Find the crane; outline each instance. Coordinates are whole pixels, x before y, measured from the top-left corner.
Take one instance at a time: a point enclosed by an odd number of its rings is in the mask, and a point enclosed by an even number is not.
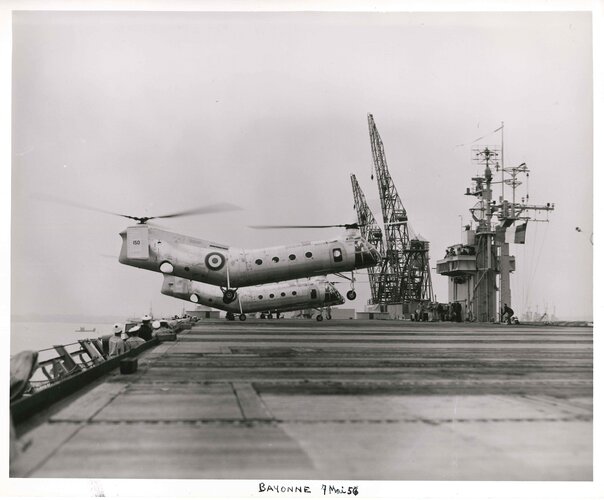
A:
[[[373,160],[381,203],[384,227],[385,245],[384,259],[380,280],[383,284],[382,293],[380,299],[384,304],[403,304],[403,309],[410,307],[412,303],[432,301],[433,295],[429,263],[429,242],[414,234],[409,225],[407,213],[388,170],[384,147],[372,115],[368,113],[368,122]]]
[[[367,202],[364,194],[360,187],[355,175],[351,173],[351,180],[355,207],[359,226],[362,236],[376,248],[381,255],[385,255],[382,229],[377,222]],[[384,279],[383,281],[385,261],[379,265],[368,268],[368,275],[372,298],[370,303],[375,304],[381,304],[384,287]]]

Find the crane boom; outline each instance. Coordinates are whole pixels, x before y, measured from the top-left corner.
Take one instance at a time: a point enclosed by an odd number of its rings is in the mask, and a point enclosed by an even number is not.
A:
[[[385,255],[383,239],[383,232],[367,203],[365,196],[354,174],[351,174],[351,180],[355,207],[361,234],[368,242],[375,246],[378,251],[381,255]],[[371,300],[372,304],[378,304],[382,303],[383,285],[382,275],[384,263],[380,265],[368,268],[368,275],[372,298]]]
[[[410,239],[407,213],[388,170],[384,147],[372,115],[368,114],[369,131],[373,158],[381,204],[384,225],[385,245],[383,272],[383,286],[382,301],[387,304],[403,303],[403,307],[414,302],[431,301],[433,296],[429,264],[429,242],[414,235]]]

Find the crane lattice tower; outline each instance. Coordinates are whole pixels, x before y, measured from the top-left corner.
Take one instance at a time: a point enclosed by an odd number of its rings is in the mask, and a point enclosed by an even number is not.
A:
[[[351,180],[354,200],[354,204],[357,214],[357,218],[362,236],[379,251],[380,255],[385,255],[385,249],[383,241],[383,232],[366,201],[365,196],[359,185],[355,175],[351,173]],[[385,260],[382,264],[368,268],[368,275],[372,298],[370,303],[375,304],[381,304],[384,287],[383,277]]]
[[[398,303],[407,304],[420,301],[431,301],[433,296],[429,263],[429,242],[421,239],[414,235],[410,239],[407,214],[388,170],[383,144],[372,115],[368,113],[368,121],[372,152],[383,216],[386,249],[384,254],[385,258],[381,279],[383,283],[383,292],[380,301],[385,304],[393,304]]]

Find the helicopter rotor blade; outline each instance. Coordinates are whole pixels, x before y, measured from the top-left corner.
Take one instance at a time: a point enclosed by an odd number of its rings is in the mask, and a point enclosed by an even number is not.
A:
[[[37,199],[67,206],[123,217],[134,220],[140,223],[145,223],[149,220],[163,218],[170,218],[194,215],[199,215],[217,213],[238,210],[242,210],[242,208],[236,205],[228,203],[215,203],[177,212],[158,216],[140,217],[114,212],[66,200],[49,195],[38,195]]]
[[[129,218],[132,219],[137,220],[137,218],[129,215],[113,212],[95,207],[70,201],[55,197],[51,195],[41,194],[42,195],[37,195],[37,199],[43,201],[50,202],[63,205],[101,213]]]
[[[330,281],[330,283],[335,284],[348,284],[351,282],[349,281]],[[369,283],[369,281],[367,281],[355,280],[355,283]]]
[[[311,228],[333,228],[338,227],[351,228],[355,228],[359,227],[359,224],[354,223],[352,224],[347,224],[325,225],[253,225],[247,227],[254,229],[288,229]]]
[[[163,215],[149,217],[148,220],[162,218],[167,218],[180,217],[194,215],[200,215],[242,210],[242,208],[230,203],[222,202],[202,206],[186,210]]]

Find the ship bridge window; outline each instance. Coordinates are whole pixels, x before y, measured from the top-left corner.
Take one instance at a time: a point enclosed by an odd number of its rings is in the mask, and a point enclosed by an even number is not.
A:
[[[274,263],[278,263],[279,261],[279,257],[276,257],[276,256],[272,258],[272,260]]]
[[[274,294],[271,293],[269,296],[271,299],[274,298]]]
[[[293,260],[292,261],[296,259],[296,255],[294,254],[290,254],[289,256],[289,260]]]
[[[296,296],[297,294],[297,292],[296,291],[292,291],[292,296]]]
[[[332,250],[334,261],[335,262],[340,262],[343,260],[343,256],[342,251],[340,248],[336,248]]]
[[[286,296],[286,293],[285,292],[281,292],[281,296],[284,297]]]
[[[263,295],[258,295],[258,299],[262,300],[263,299]]]
[[[262,259],[258,259],[254,262],[258,265],[261,265],[263,263]]]
[[[308,251],[310,252],[306,252],[305,255],[308,258],[312,258],[313,255],[312,252]]]

